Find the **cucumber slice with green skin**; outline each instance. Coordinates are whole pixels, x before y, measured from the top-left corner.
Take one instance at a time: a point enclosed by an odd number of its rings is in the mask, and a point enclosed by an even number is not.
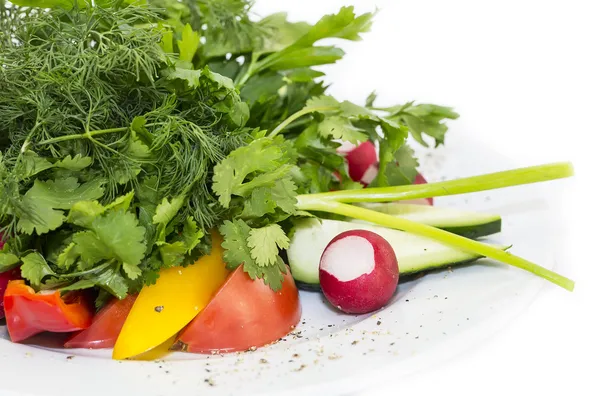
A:
[[[369,203],[359,204],[359,206],[394,216],[403,218],[438,228],[472,239],[475,239],[501,232],[501,217],[498,215],[473,212],[458,210],[452,208],[440,207],[425,205],[394,203]],[[363,224],[367,224],[366,222],[358,220],[350,220],[350,221]]]
[[[321,256],[327,245],[334,237],[343,232],[358,229],[371,231],[377,233],[389,242],[395,251],[401,276],[461,264],[481,258],[481,256],[450,247],[427,238],[396,230],[378,226],[351,222],[332,220],[320,220],[311,218],[298,221],[295,225],[291,235],[290,246],[286,252],[292,275],[297,282],[305,288],[314,289],[319,288],[319,265]],[[507,245],[497,247],[507,249]]]

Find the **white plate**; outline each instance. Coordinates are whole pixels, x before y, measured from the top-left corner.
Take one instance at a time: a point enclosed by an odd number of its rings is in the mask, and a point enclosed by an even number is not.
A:
[[[481,261],[476,265],[436,272],[400,285],[394,300],[388,307],[373,315],[361,316],[343,315],[329,308],[318,293],[302,292],[303,319],[295,334],[272,346],[252,352],[228,355],[206,356],[177,353],[160,362],[119,362],[108,359],[109,351],[55,350],[38,346],[13,344],[8,341],[4,328],[0,328],[0,394],[59,396],[67,394],[106,395],[232,395],[245,394],[274,395],[301,394],[312,391],[339,394],[365,387],[391,374],[396,378],[436,365],[473,347],[501,329],[528,306],[540,289],[543,281],[523,271],[487,261]],[[512,251],[546,267],[553,267],[558,253],[561,226],[552,211],[558,203],[551,200],[560,187],[560,182],[541,185],[532,185],[455,197],[438,198],[435,204],[503,214],[503,232],[492,240],[515,245]],[[421,149],[422,171],[432,181],[512,168],[511,162],[491,150],[455,133],[448,137],[447,147],[430,152]]]

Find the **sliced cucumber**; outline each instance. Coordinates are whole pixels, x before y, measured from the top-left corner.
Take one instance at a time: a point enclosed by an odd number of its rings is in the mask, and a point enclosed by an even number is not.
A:
[[[291,237],[290,246],[287,250],[287,257],[293,277],[299,285],[309,289],[317,289],[319,284],[319,265],[321,256],[326,246],[334,237],[343,232],[355,229],[360,229],[375,232],[387,240],[392,246],[396,254],[400,274],[405,275],[448,266],[455,265],[480,258],[481,256],[453,248],[429,239],[400,231],[378,226],[333,220],[320,220],[312,218],[302,220],[296,223]],[[508,249],[507,245],[498,247]]]
[[[446,230],[453,233],[473,239],[494,234],[501,231],[501,217],[497,215],[458,210],[450,208],[425,205],[394,203],[364,203],[359,206],[394,216],[404,218]],[[355,220],[350,221],[365,224],[365,221]]]

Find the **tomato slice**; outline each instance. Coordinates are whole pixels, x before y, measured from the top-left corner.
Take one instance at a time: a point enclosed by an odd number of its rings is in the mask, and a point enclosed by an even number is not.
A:
[[[301,312],[298,290],[288,267],[281,290],[275,292],[260,279],[252,280],[240,265],[229,277],[207,306],[183,331],[180,336],[178,345],[185,351],[197,353],[221,353],[242,351],[266,345],[276,341],[293,330],[300,320]]]
[[[94,349],[113,348],[127,317],[137,297],[136,295],[130,295],[122,300],[116,299],[112,300],[96,314],[90,327],[76,334],[63,345],[67,348],[79,348]]]

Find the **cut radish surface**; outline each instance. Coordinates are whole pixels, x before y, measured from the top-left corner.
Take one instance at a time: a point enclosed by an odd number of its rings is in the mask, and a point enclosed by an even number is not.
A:
[[[321,257],[319,269],[319,279],[323,293],[331,304],[346,313],[360,314],[374,311],[384,306],[392,298],[398,282],[398,264],[393,248],[384,238],[373,232],[362,230],[351,230],[342,233],[337,236],[328,244]]]
[[[361,182],[362,184],[367,185],[373,180],[377,173],[378,169],[378,165],[377,152],[372,142],[368,141],[363,143],[362,143],[355,149],[347,153],[346,157],[348,164],[349,174],[352,180]]]
[[[324,252],[321,262],[321,269],[326,272],[333,275],[339,280],[345,282],[353,280],[363,275],[369,274],[375,269],[374,254],[372,244],[362,237],[352,235],[345,238],[340,239],[330,245]]]

